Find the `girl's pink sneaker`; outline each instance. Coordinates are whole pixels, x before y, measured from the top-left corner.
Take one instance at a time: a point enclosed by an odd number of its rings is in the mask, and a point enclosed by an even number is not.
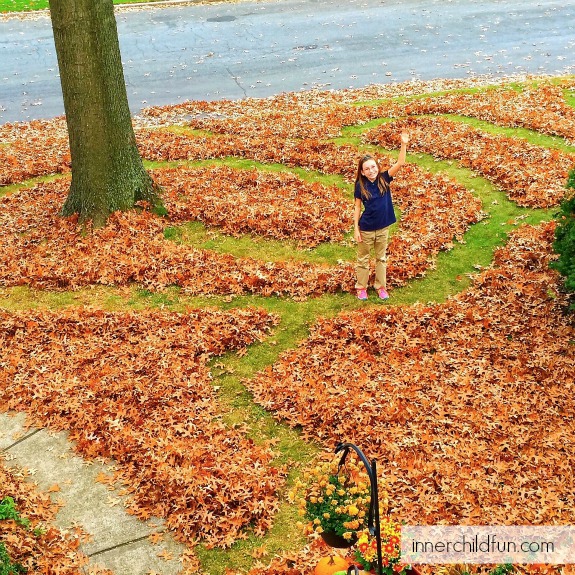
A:
[[[385,288],[382,287],[378,289],[378,294],[380,299],[384,299],[384,300],[389,298],[389,295]]]
[[[362,300],[366,300],[368,299],[367,290],[365,289],[360,289],[358,290],[357,291],[357,295],[358,299]]]

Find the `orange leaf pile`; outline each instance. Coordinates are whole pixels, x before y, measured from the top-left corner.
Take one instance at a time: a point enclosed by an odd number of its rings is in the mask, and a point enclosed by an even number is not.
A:
[[[471,94],[467,93],[455,93],[415,100],[406,105],[405,110],[406,115],[431,114],[457,114],[473,117],[500,125],[512,127],[524,127],[544,133],[563,137],[572,142],[575,141],[575,110],[566,103],[563,90],[575,89],[575,80],[565,80],[559,85],[544,83],[534,88],[521,91],[505,88],[499,88]]]
[[[520,228],[507,246],[498,250],[493,267],[480,274],[471,288],[443,304],[369,309],[319,321],[299,348],[285,352],[275,364],[246,383],[257,401],[292,426],[301,426],[304,436],[332,448],[340,441],[352,441],[378,460],[393,506],[403,519],[420,523],[520,524],[569,523],[575,519],[575,500],[570,477],[575,461],[575,424],[571,415],[575,408],[575,331],[563,313],[555,273],[548,269],[554,225],[550,224]]]
[[[157,161],[194,160],[220,158],[230,156],[249,159],[264,163],[280,163],[290,167],[300,167],[328,174],[340,174],[350,180],[354,177],[357,163],[360,153],[355,147],[348,145],[339,146],[331,142],[314,139],[292,140],[294,139],[275,140],[262,137],[230,134],[211,136],[202,136],[178,134],[163,130],[141,130],[136,134],[141,154],[147,159]]]
[[[255,445],[241,429],[231,428],[221,421],[223,410],[211,385],[207,360],[226,351],[240,349],[263,338],[276,319],[262,310],[249,309],[226,312],[206,309],[181,314],[160,312],[106,312],[83,309],[0,313],[0,404],[3,408],[27,412],[31,424],[68,431],[78,451],[86,457],[110,457],[119,463],[118,477],[131,495],[130,509],[141,518],[160,515],[181,540],[191,542],[200,537],[210,544],[229,545],[244,535],[247,527],[261,535],[269,526],[277,506],[277,491],[283,482],[283,472],[270,464],[273,454],[268,447]]]
[[[55,120],[36,120],[26,123],[5,124],[0,127],[0,158],[0,186],[21,182],[29,178],[56,173],[69,172],[71,159],[68,144],[68,136],[65,123],[60,119]]]
[[[410,132],[410,149],[431,154],[436,158],[458,159],[461,164],[478,172],[508,192],[509,198],[522,206],[535,207],[549,207],[558,204],[564,196],[567,177],[575,162],[575,155],[533,145],[521,139],[489,134],[468,125],[442,118],[410,118],[405,121],[387,123],[371,130],[363,135],[363,141],[391,147],[396,144],[398,130],[405,128]]]
[[[306,183],[295,175],[283,173],[268,173],[255,170],[239,170],[225,167],[191,169],[181,168],[153,171],[152,176],[166,191],[164,199],[173,224],[197,219],[210,226],[218,226],[225,233],[237,236],[246,233],[255,233],[261,236],[277,239],[293,239],[304,245],[312,247],[326,241],[342,241],[344,233],[351,227],[351,215],[350,202],[342,197],[341,190],[335,186],[328,187],[317,183]]]
[[[413,164],[408,164],[402,168],[401,175],[392,183],[392,194],[395,202],[402,212],[397,231],[390,240],[388,258],[388,274],[395,285],[402,285],[414,277],[423,276],[429,268],[434,266],[435,259],[439,251],[450,249],[454,238],[461,240],[463,235],[470,225],[483,219],[485,215],[481,209],[481,200],[470,193],[464,186],[449,178],[439,174],[430,179],[428,172]]]
[[[316,92],[312,91],[304,93],[288,93],[266,98],[248,98],[240,100],[190,101],[170,106],[148,108],[143,114],[148,124],[167,125],[178,123],[220,134],[231,134],[266,139],[284,140],[289,139],[324,139],[340,136],[342,126],[357,125],[378,117],[386,116],[391,105],[387,103],[369,106],[353,106],[348,102],[344,102],[340,92]]]

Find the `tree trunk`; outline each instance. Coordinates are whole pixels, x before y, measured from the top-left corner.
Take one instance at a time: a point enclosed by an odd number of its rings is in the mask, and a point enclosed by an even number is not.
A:
[[[72,181],[70,191],[62,210],[63,215],[79,214],[81,221],[92,220],[95,226],[103,225],[111,212],[131,208],[140,200],[147,201],[161,210],[160,189],[153,181],[145,169],[137,147],[128,102],[112,0],[49,0],[56,49],[68,129],[72,164]]]

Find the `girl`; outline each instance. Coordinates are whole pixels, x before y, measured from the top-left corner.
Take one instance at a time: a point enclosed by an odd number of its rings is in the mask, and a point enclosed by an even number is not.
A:
[[[370,248],[374,248],[376,262],[374,287],[377,291],[380,298],[385,300],[389,297],[386,287],[386,252],[390,225],[396,222],[390,190],[390,184],[396,174],[406,161],[406,150],[409,137],[408,132],[401,132],[401,147],[397,162],[385,171],[381,171],[377,162],[371,155],[365,155],[359,161],[355,183],[354,228],[354,236],[358,245],[356,271],[356,283],[357,297],[361,300],[366,300],[369,275],[369,264]],[[363,213],[361,213],[362,202],[364,207]]]

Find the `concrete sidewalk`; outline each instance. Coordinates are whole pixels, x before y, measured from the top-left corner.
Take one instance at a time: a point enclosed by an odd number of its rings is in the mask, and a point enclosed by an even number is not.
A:
[[[82,551],[89,556],[92,563],[110,569],[117,575],[145,575],[152,572],[162,575],[175,575],[182,567],[180,558],[185,546],[173,540],[169,533],[164,533],[163,540],[154,545],[148,538],[150,534],[164,531],[161,519],[154,519],[144,522],[127,513],[124,506],[125,499],[95,479],[101,473],[112,474],[113,466],[85,460],[74,454],[72,446],[65,433],[54,433],[42,429],[26,428],[24,414],[0,413],[0,450],[5,453],[8,467],[22,467],[30,470],[29,480],[36,482],[40,490],[46,491],[56,484],[61,490],[51,494],[54,500],[61,502],[62,506],[56,518],[56,527],[67,529],[74,525],[79,525],[94,538],[82,547]],[[158,555],[165,553],[173,558],[168,561]]]

